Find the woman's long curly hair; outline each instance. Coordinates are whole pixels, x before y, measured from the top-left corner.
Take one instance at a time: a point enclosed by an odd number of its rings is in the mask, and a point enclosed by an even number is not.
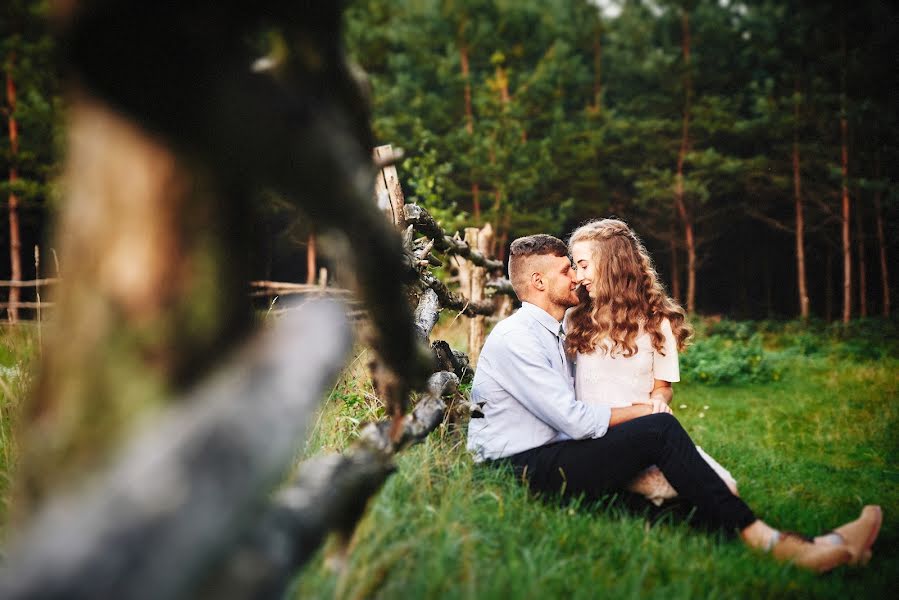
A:
[[[568,349],[572,352],[589,353],[595,351],[628,357],[637,353],[636,339],[642,330],[650,335],[654,348],[664,356],[664,336],[661,330],[662,321],[668,318],[679,350],[685,349],[693,331],[685,319],[685,312],[681,306],[667,295],[659,280],[651,259],[641,241],[625,222],[614,219],[603,219],[589,222],[576,229],[570,237],[569,246],[585,241],[591,244],[592,298],[582,286],[577,291],[582,302],[570,312],[567,336]]]

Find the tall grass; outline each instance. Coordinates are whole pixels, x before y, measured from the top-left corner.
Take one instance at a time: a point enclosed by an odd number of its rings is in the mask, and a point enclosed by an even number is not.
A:
[[[0,530],[4,529],[9,512],[11,479],[18,460],[18,453],[15,438],[15,428],[23,401],[31,384],[32,366],[38,351],[36,327],[28,323],[20,323],[14,326],[0,326]]]

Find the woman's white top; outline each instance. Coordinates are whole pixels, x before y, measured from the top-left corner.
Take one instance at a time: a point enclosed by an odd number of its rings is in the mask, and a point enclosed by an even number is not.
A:
[[[614,407],[630,406],[636,400],[647,400],[656,379],[677,383],[680,379],[676,342],[669,321],[665,318],[661,323],[661,331],[664,337],[664,355],[655,350],[651,336],[641,330],[636,337],[637,352],[628,358],[619,353],[602,353],[597,351],[587,354],[577,354],[576,361],[575,388],[577,399],[586,403],[599,403]]]

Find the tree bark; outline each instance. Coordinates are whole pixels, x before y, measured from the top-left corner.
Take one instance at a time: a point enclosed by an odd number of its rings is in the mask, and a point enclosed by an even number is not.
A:
[[[464,90],[464,108],[466,124],[466,130],[469,135],[473,137],[474,131],[470,73],[469,54],[469,49],[467,45],[464,41],[460,41],[459,46],[461,72],[463,80]],[[473,179],[471,184],[473,217],[476,223],[480,223],[481,216],[479,184]]]
[[[675,209],[671,228],[670,247],[671,269],[671,291],[672,295],[678,302],[682,302],[680,279],[678,250],[676,241],[677,233],[676,227],[677,213]]]
[[[317,273],[316,264],[317,266],[317,246],[315,232],[313,231],[309,234],[307,246],[307,274],[306,283],[310,285],[315,284]]]
[[[597,15],[597,20],[593,31],[594,71],[594,80],[593,84],[594,104],[592,108],[596,114],[601,114],[601,95],[602,91],[601,72],[601,65],[602,47],[601,43],[602,23],[601,18]]]
[[[505,192],[503,182],[497,181],[494,187],[494,210],[497,227],[497,238],[504,241],[508,236],[507,225],[507,221],[504,217],[506,210],[503,204]],[[497,63],[495,74],[499,95],[499,99],[504,111],[508,109],[511,99],[508,87],[508,75],[506,69]],[[495,164],[496,161],[495,152],[491,152],[491,164]]]
[[[842,319],[843,323],[849,323],[851,318],[852,296],[852,289],[851,285],[852,275],[850,226],[851,204],[848,187],[848,138],[846,72],[846,50],[845,31],[841,31],[841,46],[842,54],[841,77],[840,112],[841,154],[841,198],[843,273],[843,304]]]
[[[825,286],[825,321],[829,323],[833,321],[834,301],[834,292],[833,288],[834,284],[833,267],[833,252],[828,242],[827,246],[826,257]]]
[[[865,247],[865,239],[862,215],[862,208],[860,200],[861,196],[857,189],[855,206],[856,216],[856,238],[858,273],[858,279],[857,277],[859,300],[859,316],[863,318],[868,317],[867,304],[867,283],[866,270]]]
[[[884,317],[890,317],[890,294],[888,265],[884,232],[881,199],[882,191],[878,188],[875,192],[874,198],[876,231],[878,244],[882,293],[882,313]],[[877,179],[879,180],[881,172],[881,164],[880,149],[878,148],[875,165]]]
[[[10,281],[21,281],[22,277],[21,258],[21,242],[18,210],[19,206],[19,199],[14,190],[14,186],[18,178],[16,163],[19,145],[18,124],[15,115],[17,97],[13,71],[16,59],[14,51],[8,56],[6,71],[6,94],[8,117],[8,124],[10,151],[10,164],[8,174],[8,180],[11,187],[8,197],[8,215],[10,239]],[[9,289],[9,300],[8,317],[10,322],[15,323],[18,319],[18,308],[17,304],[20,300],[21,288],[14,286]]]
[[[800,91],[800,82],[798,76],[795,81],[794,100],[794,134],[792,158],[795,220],[796,227],[795,232],[795,246],[797,269],[797,282],[799,298],[800,315],[803,321],[807,321],[810,313],[810,304],[808,294],[804,244],[804,215],[801,182],[801,161],[799,137],[799,127],[801,96]]]
[[[686,155],[689,149],[689,127],[692,93],[692,83],[690,71],[690,37],[689,14],[685,9],[682,14],[682,52],[684,63],[684,105],[682,121],[682,136],[677,161],[677,170],[675,184],[675,204],[684,228],[684,238],[687,255],[687,310],[690,314],[695,312],[696,280],[697,263],[696,258],[696,245],[692,218],[686,206],[684,195],[684,166]]]

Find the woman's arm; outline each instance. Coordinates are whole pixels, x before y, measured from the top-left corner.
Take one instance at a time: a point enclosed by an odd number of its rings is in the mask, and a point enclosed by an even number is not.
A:
[[[670,405],[673,395],[673,388],[671,382],[658,379],[655,379],[653,388],[649,395],[650,400],[660,400]]]

